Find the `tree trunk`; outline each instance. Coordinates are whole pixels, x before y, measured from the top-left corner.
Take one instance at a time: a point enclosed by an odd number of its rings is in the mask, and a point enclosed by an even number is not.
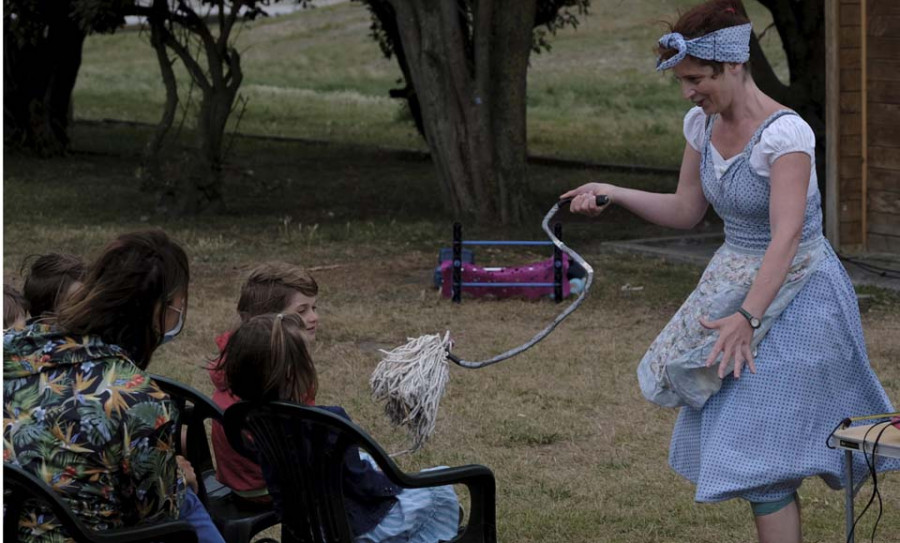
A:
[[[392,56],[396,59],[402,74],[405,87],[397,89],[391,89],[388,94],[392,98],[404,100],[413,119],[418,132],[422,138],[426,139],[419,101],[414,87],[411,82],[411,78],[405,52],[399,34],[395,12],[388,0],[364,0],[372,15],[377,20],[382,32],[387,36],[386,43],[379,41],[382,46],[382,51],[388,59]]]
[[[820,192],[825,195],[825,156],[826,134],[825,117],[826,107],[825,84],[826,69],[825,46],[824,2],[817,0],[807,0],[800,2],[792,0],[758,0],[772,13],[775,26],[780,35],[788,63],[790,78],[789,84],[785,85],[779,81],[767,60],[754,35],[751,41],[751,60],[754,78],[761,90],[783,104],[797,111],[812,128],[816,137],[816,170]]]
[[[212,88],[204,92],[197,120],[197,134],[201,160],[197,163],[196,172],[186,184],[185,189],[179,195],[179,210],[183,213],[194,213],[207,210],[218,211],[225,205],[222,193],[222,154],[226,126],[236,95],[236,88],[226,87],[224,88]]]
[[[75,22],[66,17],[56,16],[49,21],[46,34],[33,43],[17,44],[7,31],[4,47],[4,138],[9,142],[32,150],[43,156],[63,155],[69,143],[68,132],[72,94],[81,62],[84,33]]]
[[[150,42],[156,53],[162,78],[166,91],[166,99],[163,114],[151,138],[145,147],[142,160],[141,177],[141,187],[144,191],[157,193],[160,202],[173,195],[173,187],[167,185],[161,170],[161,151],[167,135],[174,121],[179,100],[176,80],[173,68],[173,61],[169,57],[162,33],[164,21],[151,19],[149,24],[151,31],[151,37]]]
[[[491,130],[495,153],[495,176],[499,198],[501,219],[504,224],[518,224],[524,220],[527,161],[527,128],[526,124],[527,88],[527,71],[531,48],[536,0],[497,0],[492,37],[492,93],[494,103]]]
[[[522,219],[522,188],[524,184],[525,163],[525,81],[534,11],[534,0],[525,0],[532,8],[510,0],[484,1],[476,4],[470,34],[465,17],[461,17],[456,0],[392,0],[399,34],[409,70],[409,76],[419,98],[426,137],[437,171],[443,196],[453,214],[485,222],[499,220],[506,225]]]

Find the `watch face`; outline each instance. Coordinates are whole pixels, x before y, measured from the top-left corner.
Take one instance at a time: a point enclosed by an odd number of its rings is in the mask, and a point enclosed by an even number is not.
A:
[[[751,327],[755,329],[760,327],[760,323],[759,319],[755,318],[750,318],[750,323]]]

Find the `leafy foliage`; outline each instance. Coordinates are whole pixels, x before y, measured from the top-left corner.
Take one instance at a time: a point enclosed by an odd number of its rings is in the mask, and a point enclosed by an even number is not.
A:
[[[52,21],[69,18],[86,34],[97,33],[112,33],[124,24],[124,17],[134,5],[134,0],[73,0],[63,1],[4,0],[4,28],[7,40],[12,39],[19,48],[28,44],[35,45],[47,36]]]
[[[587,15],[591,0],[539,0],[533,35],[533,41],[532,52],[539,54],[543,51],[551,51],[551,45],[549,41],[549,36],[555,36],[558,31],[568,26],[576,30],[580,23],[579,18]]]
[[[591,0],[539,0],[535,20],[532,50],[536,53],[552,50],[549,38],[565,27],[577,28],[579,24],[579,16],[584,16],[588,14]],[[396,32],[392,30],[392,24],[387,18],[393,16],[393,11],[387,0],[353,0],[363,3],[371,14],[370,35],[378,44],[385,57],[389,59],[395,55],[397,50],[397,39]],[[472,0],[458,0],[460,10],[471,21]]]

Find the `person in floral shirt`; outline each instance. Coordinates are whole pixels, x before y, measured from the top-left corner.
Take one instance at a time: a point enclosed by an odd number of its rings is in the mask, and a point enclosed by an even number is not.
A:
[[[175,423],[178,413],[170,400],[145,371],[155,349],[181,331],[187,306],[188,262],[184,251],[160,230],[123,235],[110,243],[90,269],[82,287],[68,298],[55,321],[39,322],[4,335],[3,374],[3,459],[30,471],[59,493],[76,516],[91,529],[104,530],[182,518],[194,525],[201,541],[223,541],[192,491],[184,483],[196,485],[190,465],[175,455]],[[19,520],[19,539],[26,542],[54,543],[71,540],[49,510],[35,503],[25,506]]]

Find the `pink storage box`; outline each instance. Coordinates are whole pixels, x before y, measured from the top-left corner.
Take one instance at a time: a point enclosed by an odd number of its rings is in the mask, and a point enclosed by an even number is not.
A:
[[[462,264],[461,274],[463,283],[470,282],[495,283],[553,283],[554,279],[553,257],[536,263],[513,267],[499,268],[484,267],[466,263]],[[493,296],[497,298],[520,297],[530,299],[538,299],[552,295],[555,287],[481,287],[463,287],[461,293],[475,297]],[[441,263],[441,275],[442,279],[441,292],[443,297],[449,298],[452,294],[452,261],[448,260]],[[570,295],[570,286],[567,276],[569,261],[567,254],[562,254],[562,283],[563,299]]]

